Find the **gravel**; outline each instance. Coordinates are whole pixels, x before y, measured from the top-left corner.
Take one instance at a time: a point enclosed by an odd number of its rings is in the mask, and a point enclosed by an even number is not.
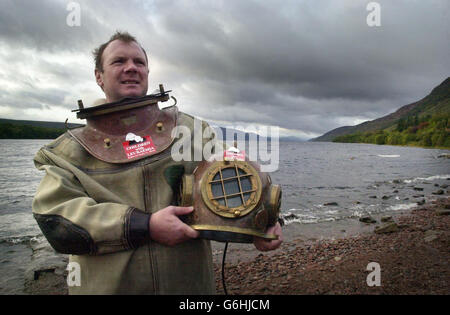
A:
[[[450,216],[439,214],[444,209],[449,209],[450,198],[442,198],[413,210],[408,214],[396,218],[397,229],[393,232],[379,234],[373,233],[335,240],[317,241],[311,244],[286,242],[275,253],[267,254],[262,253],[251,259],[232,263],[226,263],[225,276],[228,294],[235,295],[286,295],[309,294],[380,294],[413,295],[420,294],[437,295],[450,294],[450,274],[449,263],[450,233],[449,228]],[[224,294],[221,277],[221,263],[215,263],[217,294]],[[369,286],[375,275],[368,266],[372,261],[380,266],[379,285]]]

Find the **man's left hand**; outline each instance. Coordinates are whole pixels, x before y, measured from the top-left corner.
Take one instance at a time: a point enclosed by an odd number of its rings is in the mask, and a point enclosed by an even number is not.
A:
[[[277,221],[276,225],[271,227],[267,229],[266,234],[273,234],[278,236],[278,240],[266,240],[262,238],[258,237],[254,237],[254,242],[253,242],[256,248],[260,251],[269,251],[277,249],[281,244],[283,240],[282,234],[282,230],[280,225]]]

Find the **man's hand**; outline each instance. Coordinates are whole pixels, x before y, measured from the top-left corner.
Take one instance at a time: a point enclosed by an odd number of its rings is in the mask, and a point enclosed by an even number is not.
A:
[[[193,229],[180,220],[178,216],[187,214],[193,211],[193,207],[183,207],[169,206],[156,212],[151,215],[149,225],[151,239],[163,245],[173,246],[193,238],[197,238],[199,236],[199,232]]]
[[[276,225],[267,229],[266,234],[274,234],[278,236],[278,238],[279,239],[270,241],[259,237],[254,237],[254,244],[256,248],[260,251],[269,251],[277,249],[281,244],[283,240],[282,234],[282,230],[280,225],[277,221]]]

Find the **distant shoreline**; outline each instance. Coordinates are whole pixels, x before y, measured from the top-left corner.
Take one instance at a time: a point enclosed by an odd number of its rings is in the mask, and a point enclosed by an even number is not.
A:
[[[437,147],[424,146],[417,144],[378,144],[374,143],[358,142],[350,142],[330,141],[315,141],[318,142],[338,143],[343,144],[367,144],[381,146],[385,146],[404,147],[410,147],[426,149],[433,149],[446,150],[450,150],[450,147],[446,147],[436,146]]]
[[[0,139],[26,139],[30,140],[37,139],[48,139],[52,140],[55,139],[67,131],[68,128],[73,128],[82,126],[84,125],[78,124],[57,122],[37,121],[20,120],[4,119],[0,118]]]

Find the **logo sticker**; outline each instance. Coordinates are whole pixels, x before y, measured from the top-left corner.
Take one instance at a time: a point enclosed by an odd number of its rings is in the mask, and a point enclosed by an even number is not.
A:
[[[143,138],[132,133],[128,133],[126,136],[126,141],[122,143],[124,149],[128,159],[130,159],[143,156],[148,155],[156,151],[156,148],[150,136],[145,136]]]
[[[230,147],[229,149],[224,152],[224,160],[227,161],[234,161],[232,160],[241,161],[245,161],[245,151],[241,151],[238,149],[234,147]]]

